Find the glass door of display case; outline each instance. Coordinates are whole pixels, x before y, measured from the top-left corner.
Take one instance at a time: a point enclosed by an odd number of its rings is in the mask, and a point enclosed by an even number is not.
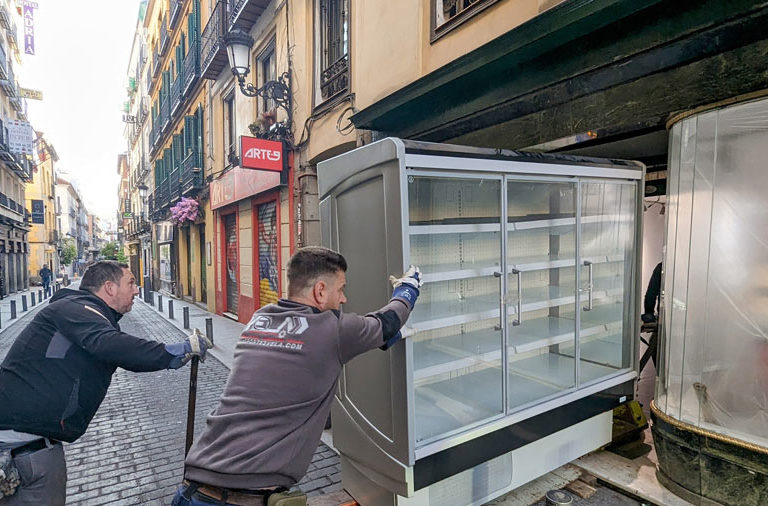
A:
[[[504,414],[503,341],[501,314],[502,256],[501,217],[501,176],[471,176],[447,177],[410,173],[407,180],[408,192],[410,263],[421,267],[424,282],[419,299],[407,325],[418,332],[412,339],[413,353],[414,417],[415,442],[417,446]]]
[[[572,181],[534,180],[517,180],[509,178],[507,182],[506,211],[507,306],[508,410],[515,411],[529,404],[555,396],[576,387],[576,373],[574,358],[562,353],[562,349],[575,346],[576,338],[575,310],[576,304],[576,253],[577,183]]]
[[[407,177],[409,262],[421,267],[425,284],[407,326],[416,331],[412,342],[415,445],[422,446],[562,395],[632,367],[631,319],[635,229],[635,183],[549,176],[473,175],[467,172],[455,176],[410,170]]]
[[[634,247],[635,241],[636,185],[632,183],[607,181],[582,181],[580,185],[580,293],[581,303],[578,358],[579,364],[579,385],[587,384],[633,366],[633,309],[634,299],[632,290],[634,266],[636,260]]]

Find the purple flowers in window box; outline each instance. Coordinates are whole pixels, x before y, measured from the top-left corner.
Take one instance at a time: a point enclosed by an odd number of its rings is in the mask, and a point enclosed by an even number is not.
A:
[[[182,197],[182,199],[176,204],[170,208],[171,216],[170,220],[175,224],[180,226],[185,224],[186,221],[193,222],[197,219],[199,211],[199,203],[195,200],[190,198]]]

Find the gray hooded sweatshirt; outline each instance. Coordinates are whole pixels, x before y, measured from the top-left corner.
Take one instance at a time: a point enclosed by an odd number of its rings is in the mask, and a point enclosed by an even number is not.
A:
[[[185,477],[193,481],[222,488],[251,490],[275,486],[291,487],[304,476],[316,449],[328,415],[342,366],[356,356],[372,349],[390,347],[399,337],[399,330],[408,318],[411,305],[394,297],[386,306],[365,316],[329,310],[325,311],[285,299],[257,310],[245,328],[236,347],[233,366],[219,404],[207,418],[205,430],[191,448],[185,462]]]

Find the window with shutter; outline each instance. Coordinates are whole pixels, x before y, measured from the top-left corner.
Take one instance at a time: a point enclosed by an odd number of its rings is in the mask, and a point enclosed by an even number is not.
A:
[[[318,32],[319,66],[320,101],[328,100],[349,90],[349,0],[318,0],[319,20]]]
[[[432,0],[431,9],[432,13],[431,20],[431,36],[433,41],[456,26],[464,22],[498,0]]]

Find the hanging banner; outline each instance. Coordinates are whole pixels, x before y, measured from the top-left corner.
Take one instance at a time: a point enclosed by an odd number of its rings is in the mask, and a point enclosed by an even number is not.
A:
[[[31,89],[20,87],[18,87],[19,97],[24,98],[35,100],[43,100],[43,95],[42,91]]]
[[[37,3],[33,1],[25,0],[23,2],[24,41],[25,45],[25,53],[31,55],[35,55],[34,34],[34,9],[38,7]]]
[[[15,154],[27,154],[32,155],[34,151],[34,130],[29,122],[6,118],[3,123],[8,132],[8,150]]]
[[[44,200],[39,200],[31,199],[32,211],[31,213],[32,217],[32,224],[44,224],[45,212]]]

